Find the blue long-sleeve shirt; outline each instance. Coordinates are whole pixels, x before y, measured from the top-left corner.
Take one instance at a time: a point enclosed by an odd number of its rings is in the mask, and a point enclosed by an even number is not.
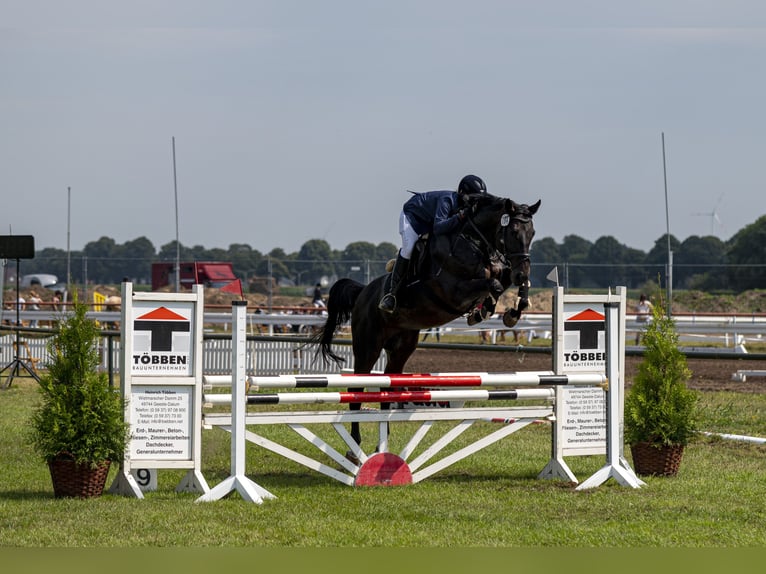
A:
[[[424,192],[416,194],[404,204],[403,210],[414,230],[420,235],[427,233],[442,234],[450,232],[458,226],[460,222],[458,211],[458,194],[452,190]]]

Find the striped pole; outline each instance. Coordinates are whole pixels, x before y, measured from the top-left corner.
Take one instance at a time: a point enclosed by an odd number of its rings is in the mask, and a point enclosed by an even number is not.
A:
[[[536,399],[553,400],[555,390],[551,389],[480,390],[473,390],[457,390],[350,392],[281,393],[246,395],[248,404],[333,404],[366,403],[418,402],[453,401],[482,401]],[[203,401],[210,404],[232,404],[232,394],[206,394]]]
[[[606,385],[609,381],[604,373],[573,373],[561,375],[519,372],[512,373],[440,374],[436,375],[426,374],[351,375],[341,374],[252,376],[247,378],[251,389],[292,388],[314,388],[365,387],[388,388],[437,387],[529,386],[591,386]]]

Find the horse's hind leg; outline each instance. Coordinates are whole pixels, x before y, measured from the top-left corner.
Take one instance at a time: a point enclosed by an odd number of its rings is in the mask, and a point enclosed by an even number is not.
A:
[[[413,331],[407,331],[403,332],[389,340],[386,345],[387,361],[384,372],[387,373],[399,374],[404,372],[404,368],[408,360],[417,347],[419,333],[418,329]]]
[[[372,353],[365,349],[359,349],[354,347],[354,374],[368,374],[372,372],[372,369],[379,356],[380,348],[378,347],[377,353]],[[362,440],[360,426],[358,422],[351,422],[351,436],[357,444],[361,446]],[[361,403],[349,403],[349,411],[357,411],[361,410]],[[360,392],[365,389],[362,387],[349,387],[348,392]],[[354,454],[349,452],[346,457],[353,460]]]
[[[407,361],[416,348],[418,343],[419,331],[406,331],[393,338],[386,346],[387,360],[384,373],[398,374],[403,373]],[[380,406],[381,410],[391,410],[391,403],[382,403]],[[377,450],[381,452],[389,449],[381,447],[382,437],[380,437],[380,441],[378,445]],[[390,435],[390,425],[386,424],[386,436]]]

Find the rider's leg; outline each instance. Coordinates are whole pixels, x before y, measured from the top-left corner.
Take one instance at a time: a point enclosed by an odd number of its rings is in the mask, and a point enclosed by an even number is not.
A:
[[[388,283],[388,287],[385,294],[380,301],[378,307],[382,310],[388,313],[393,313],[396,307],[396,296],[401,286],[409,264],[409,259],[404,258],[400,252],[398,255]]]
[[[396,296],[401,286],[409,264],[409,260],[416,242],[419,236],[411,226],[407,216],[401,211],[399,222],[399,229],[402,241],[402,246],[399,252],[388,282],[386,292],[380,301],[378,307],[385,312],[392,314],[396,307]]]

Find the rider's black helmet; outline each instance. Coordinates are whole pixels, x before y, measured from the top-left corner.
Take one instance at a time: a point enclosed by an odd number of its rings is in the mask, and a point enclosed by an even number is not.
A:
[[[480,177],[473,175],[466,175],[461,180],[458,187],[458,194],[467,194],[486,193],[487,191],[486,185]]]

